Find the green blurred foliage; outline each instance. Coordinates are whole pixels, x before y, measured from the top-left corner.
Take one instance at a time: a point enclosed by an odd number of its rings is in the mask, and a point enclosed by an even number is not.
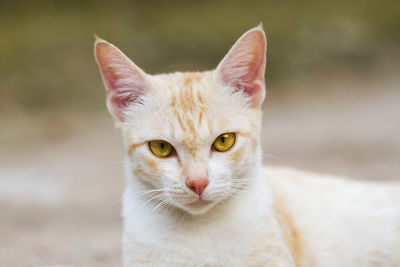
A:
[[[202,1],[133,1],[121,0],[113,1],[77,0],[63,1],[29,0],[2,1],[0,5],[0,110],[19,108],[26,110],[54,107],[81,108],[95,109],[104,106],[104,89],[93,56],[93,35],[96,34],[120,47],[134,62],[149,73],[213,69],[238,37],[247,30],[263,22],[268,39],[268,81],[275,82],[291,79],[298,79],[316,72],[333,68],[346,68],[363,72],[373,67],[376,61],[387,55],[388,51],[398,50],[400,43],[400,2],[393,0],[371,1],[347,1],[343,0],[329,1],[314,0],[298,1],[281,0],[217,1],[206,0]]]

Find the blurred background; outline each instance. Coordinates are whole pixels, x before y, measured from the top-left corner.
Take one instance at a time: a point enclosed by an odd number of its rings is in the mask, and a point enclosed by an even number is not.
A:
[[[92,0],[46,1],[1,0],[0,5],[0,266],[119,266],[121,225],[120,213],[120,197],[124,182],[122,167],[123,151],[120,137],[105,107],[105,91],[93,55],[94,33],[118,46],[138,65],[151,74],[164,72],[213,69],[241,34],[262,22],[268,38],[267,99],[264,104],[263,145],[266,164],[290,166],[312,171],[352,177],[356,179],[387,181],[400,179],[400,2],[393,0],[371,1],[319,1],[315,0],[295,1],[272,0],[226,1],[126,1],[96,1]]]

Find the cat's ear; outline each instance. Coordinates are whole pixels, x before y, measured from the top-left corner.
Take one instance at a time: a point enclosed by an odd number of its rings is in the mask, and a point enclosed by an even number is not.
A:
[[[108,42],[97,37],[96,36],[95,47],[95,57],[100,69],[106,89],[107,101],[107,106],[110,112],[116,120],[122,122],[124,119],[124,110],[130,105],[140,101],[140,97],[148,91],[150,86],[148,79],[148,75],[137,66],[115,46]]]
[[[251,107],[259,107],[263,102],[265,95],[265,82],[264,78],[266,63],[266,38],[261,25],[248,31],[240,37],[220,63],[217,68],[215,74],[217,79],[224,84],[232,87],[236,91],[241,91],[249,97],[249,103]]]

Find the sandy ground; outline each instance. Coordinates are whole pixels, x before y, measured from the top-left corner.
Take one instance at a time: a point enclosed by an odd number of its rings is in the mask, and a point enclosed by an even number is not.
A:
[[[122,167],[123,151],[118,131],[114,130],[111,119],[105,111],[98,114],[52,112],[45,114],[17,115],[9,117],[2,116],[0,120],[0,266],[120,266],[121,239],[120,198],[124,182]],[[400,179],[400,78],[385,78],[383,79],[350,79],[328,83],[322,79],[311,84],[279,86],[271,89],[265,107],[263,133],[263,144],[266,164],[285,165],[320,172],[349,176],[357,179],[382,180]],[[320,90],[309,90],[310,86]]]

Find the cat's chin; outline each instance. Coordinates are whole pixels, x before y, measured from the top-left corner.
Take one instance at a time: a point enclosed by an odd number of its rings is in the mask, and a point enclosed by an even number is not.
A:
[[[205,213],[212,207],[216,204],[216,202],[202,199],[198,199],[195,201],[190,203],[184,204],[182,208],[189,213],[193,214],[194,215],[200,215]]]

